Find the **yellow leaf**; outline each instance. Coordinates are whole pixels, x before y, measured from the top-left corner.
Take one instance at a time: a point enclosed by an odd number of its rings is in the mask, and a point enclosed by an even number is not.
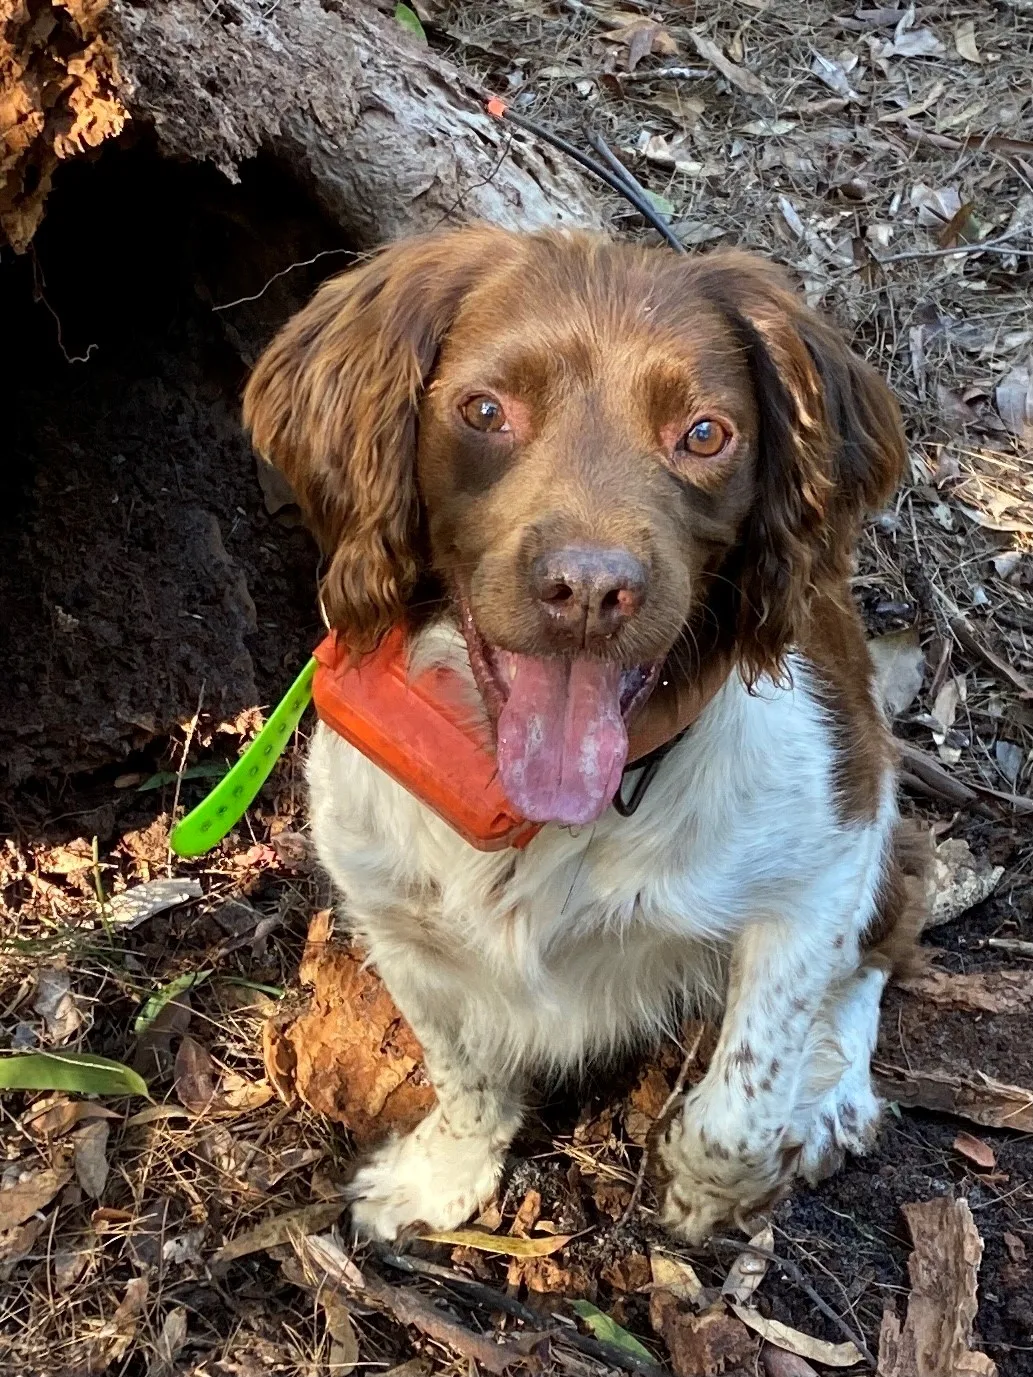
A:
[[[489,1234],[475,1229],[460,1229],[452,1231],[433,1232],[420,1235],[421,1240],[477,1249],[485,1252],[515,1257],[538,1257],[547,1256],[562,1249],[574,1235],[556,1235],[544,1237],[524,1238]]]
[[[744,1324],[776,1347],[805,1358],[820,1362],[832,1367],[847,1367],[863,1362],[863,1356],[853,1343],[847,1342],[836,1344],[813,1337],[775,1320],[767,1319],[754,1309],[733,1302],[730,1308]]]

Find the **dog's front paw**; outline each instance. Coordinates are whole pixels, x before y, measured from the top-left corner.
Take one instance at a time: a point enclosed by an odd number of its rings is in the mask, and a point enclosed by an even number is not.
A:
[[[799,1166],[800,1173],[809,1184],[815,1185],[838,1170],[848,1152],[857,1156],[864,1156],[876,1142],[883,1106],[873,1092],[867,1065],[852,1069],[817,1105],[810,1123],[805,1131]]]
[[[784,1191],[792,1175],[796,1154],[783,1152],[778,1140],[751,1145],[745,1139],[729,1145],[710,1135],[693,1117],[680,1114],[672,1120],[654,1152],[654,1170],[664,1226],[693,1245],[701,1244],[723,1225],[746,1225],[753,1217],[767,1209]]]
[[[488,1138],[477,1135],[454,1136],[437,1107],[411,1134],[390,1140],[375,1151],[355,1175],[348,1188],[353,1226],[362,1236],[389,1241],[418,1223],[434,1231],[452,1229],[463,1223],[492,1197],[502,1171],[504,1153]]]

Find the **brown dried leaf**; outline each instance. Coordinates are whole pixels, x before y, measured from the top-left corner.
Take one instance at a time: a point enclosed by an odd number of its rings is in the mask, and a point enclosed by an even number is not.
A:
[[[641,1290],[650,1284],[652,1276],[649,1260],[644,1254],[632,1253],[620,1257],[601,1269],[600,1277],[616,1291],[629,1293]]]
[[[985,1127],[1010,1129],[1019,1132],[1033,1132],[1033,1091],[1020,1086],[1000,1082],[979,1071],[971,1076],[955,1075],[939,1070],[907,1070],[884,1063],[873,1063],[880,1095],[907,1108],[919,1108],[955,1115]]]
[[[300,970],[301,979],[314,987],[309,1003],[295,1019],[267,1024],[263,1034],[267,1076],[285,1100],[295,1093],[311,1108],[348,1127],[361,1147],[392,1130],[405,1131],[417,1125],[436,1101],[422,1066],[422,1049],[375,972],[365,966],[358,948],[328,943],[331,915],[322,913],[313,920]]]
[[[988,1143],[966,1132],[960,1132],[954,1139],[953,1146],[955,1150],[984,1170],[993,1170],[996,1164],[996,1158],[993,1150]]]
[[[527,1238],[540,1217],[542,1200],[540,1194],[537,1190],[529,1189],[515,1215],[510,1230],[511,1235],[522,1238]]]
[[[637,1146],[643,1146],[664,1109],[670,1094],[670,1085],[662,1070],[657,1065],[650,1065],[642,1072],[636,1085],[631,1091],[623,1108],[623,1121],[626,1134]]]
[[[817,1377],[816,1371],[803,1357],[765,1343],[761,1353],[761,1364],[766,1377]]]
[[[124,1297],[117,1307],[111,1320],[104,1325],[94,1338],[95,1354],[90,1366],[91,1371],[104,1370],[111,1365],[121,1361],[135,1340],[140,1316],[146,1303],[149,1287],[147,1278],[135,1277],[127,1283]]]
[[[211,1259],[211,1266],[224,1266],[241,1257],[260,1251],[264,1251],[299,1238],[315,1233],[337,1221],[345,1207],[345,1201],[320,1202],[281,1213],[265,1220],[257,1226],[233,1238],[215,1253]]]
[[[523,1285],[529,1293],[541,1295],[562,1295],[569,1298],[593,1297],[596,1292],[595,1282],[586,1269],[576,1264],[566,1267],[552,1257],[511,1258],[507,1272],[507,1283],[516,1289]]]
[[[217,1070],[208,1052],[194,1039],[188,1035],[183,1035],[176,1057],[174,1075],[176,1092],[181,1104],[192,1113],[199,1116],[211,1107],[217,1092]]]
[[[147,1377],[173,1377],[177,1370],[176,1358],[186,1341],[188,1330],[187,1309],[178,1305],[168,1312],[157,1340],[155,1355],[147,1371]]]
[[[8,1269],[29,1256],[39,1236],[49,1226],[45,1219],[32,1217],[23,1224],[11,1229],[0,1229],[0,1280],[6,1280]]]
[[[890,1310],[884,1314],[879,1346],[878,1377],[909,1377],[918,1372],[933,1377],[993,1377],[997,1367],[987,1355],[970,1347],[973,1323],[977,1312],[977,1276],[983,1245],[966,1201],[941,1198],[902,1206],[915,1245],[908,1264],[911,1287],[904,1328]]]
[[[726,57],[721,48],[699,30],[694,29],[690,33],[690,37],[700,57],[711,64],[723,77],[738,89],[746,94],[771,99],[771,93],[764,81],[751,71],[732,62]]]
[[[728,1314],[722,1305],[717,1305],[700,1315],[683,1310],[676,1306],[668,1306],[661,1314],[661,1334],[668,1348],[675,1377],[715,1377],[729,1369],[753,1370],[760,1344],[740,1320]]]
[[[52,1141],[60,1137],[81,1122],[90,1119],[118,1119],[122,1117],[116,1112],[91,1101],[73,1101],[61,1096],[48,1096],[32,1104],[22,1116],[21,1126],[35,1138],[44,1141]]]
[[[24,1173],[0,1189],[0,1231],[5,1231],[23,1224],[37,1212],[50,1203],[71,1178],[73,1172],[66,1168],[50,1168]]]
[[[91,1122],[75,1134],[73,1140],[75,1147],[74,1164],[76,1177],[83,1191],[93,1199],[99,1200],[102,1196],[108,1173],[108,1164],[106,1150],[109,1133],[109,1123],[104,1119]]]
[[[1005,1231],[1002,1236],[1005,1247],[1012,1262],[1020,1264],[1026,1262],[1027,1252],[1025,1242],[1015,1234]]]

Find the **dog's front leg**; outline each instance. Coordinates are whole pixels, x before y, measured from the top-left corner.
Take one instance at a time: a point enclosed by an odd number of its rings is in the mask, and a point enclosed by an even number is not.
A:
[[[832,936],[820,937],[808,923],[756,922],[738,937],[731,958],[726,1010],[718,1044],[705,1078],[686,1098],[662,1134],[654,1159],[665,1224],[691,1242],[701,1242],[722,1223],[747,1219],[775,1199],[795,1169],[799,1143],[794,1136],[794,1107],[809,1078],[811,1029],[830,983],[841,972],[842,958]]]
[[[410,1134],[395,1137],[376,1149],[355,1175],[349,1187],[352,1223],[361,1235],[390,1240],[417,1223],[434,1230],[451,1229],[463,1223],[491,1198],[497,1186],[507,1150],[523,1118],[519,1089],[477,1066],[457,1041],[419,1020],[411,1020],[424,1048],[426,1069],[437,1094],[438,1104]]]

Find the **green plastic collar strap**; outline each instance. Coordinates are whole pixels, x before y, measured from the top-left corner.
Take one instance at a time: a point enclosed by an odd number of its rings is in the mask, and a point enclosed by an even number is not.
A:
[[[171,850],[181,857],[193,857],[206,853],[222,840],[248,809],[271,772],[311,700],[313,679],[317,666],[316,658],[311,658],[246,751],[207,797],[174,828],[170,840]]]

